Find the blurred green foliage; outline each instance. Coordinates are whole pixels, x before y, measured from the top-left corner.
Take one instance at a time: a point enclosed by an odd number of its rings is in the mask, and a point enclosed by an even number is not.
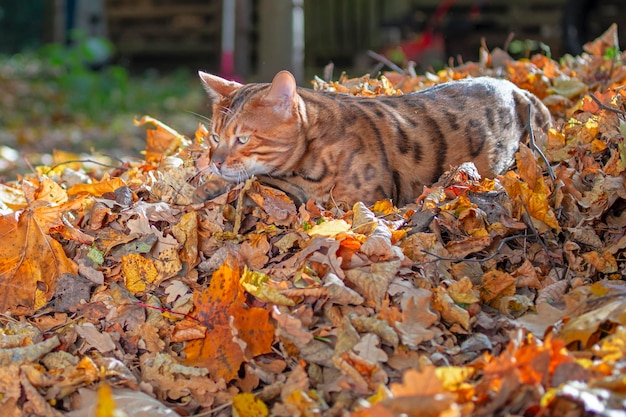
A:
[[[29,171],[31,166],[47,164],[54,149],[68,151],[88,157],[100,153],[118,158],[137,157],[145,146],[145,128],[133,126],[133,118],[145,115],[154,117],[187,135],[194,134],[200,118],[192,113],[206,114],[208,110],[204,92],[195,76],[195,71],[182,69],[174,73],[160,74],[152,69],[136,75],[123,67],[107,62],[113,54],[113,47],[105,39],[89,38],[76,33],[72,45],[52,44],[10,55],[0,55],[0,178],[13,178],[17,174]]]
[[[81,123],[106,124],[114,116],[125,114],[141,115],[148,114],[156,117],[186,110],[197,111],[202,101],[201,87],[190,77],[191,71],[183,70],[163,76],[154,71],[147,71],[139,76],[132,76],[127,69],[117,65],[108,65],[106,60],[113,55],[113,47],[108,41],[98,38],[88,38],[76,33],[72,45],[49,44],[38,49],[7,56],[0,56],[0,90],[4,92],[0,102],[0,126],[7,128],[30,124]]]

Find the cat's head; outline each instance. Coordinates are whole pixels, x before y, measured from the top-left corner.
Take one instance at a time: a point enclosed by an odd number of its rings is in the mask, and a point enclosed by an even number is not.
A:
[[[231,182],[240,182],[253,175],[286,174],[293,166],[294,162],[304,151],[304,146],[299,139],[302,133],[302,124],[306,116],[303,102],[297,93],[296,81],[292,74],[287,71],[281,71],[274,78],[271,84],[242,84],[203,72],[199,72],[204,87],[213,103],[213,113],[210,130],[209,144],[211,148],[211,169],[218,175]]]

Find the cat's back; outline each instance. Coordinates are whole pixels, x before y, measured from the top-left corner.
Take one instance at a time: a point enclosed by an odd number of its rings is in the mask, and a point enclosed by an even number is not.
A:
[[[349,148],[348,156],[333,162],[340,172],[348,172],[357,192],[377,198],[390,197],[400,203],[405,203],[420,194],[423,186],[435,182],[443,172],[464,162],[473,161],[482,175],[490,177],[502,173],[511,166],[520,142],[526,138],[530,129],[537,135],[542,134],[550,123],[550,115],[546,107],[537,97],[508,81],[486,77],[480,77],[449,82],[408,94],[392,96],[358,97],[336,93],[302,92],[303,98],[319,117],[311,133],[329,146],[324,150],[338,154]],[[329,175],[333,184],[339,183],[340,175]]]

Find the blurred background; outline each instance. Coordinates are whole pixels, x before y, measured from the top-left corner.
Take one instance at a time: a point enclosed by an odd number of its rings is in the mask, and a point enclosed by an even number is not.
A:
[[[396,65],[402,69],[411,61],[419,72],[477,59],[481,43],[491,49],[501,47],[517,58],[539,51],[557,58],[565,53],[580,54],[583,43],[598,36],[614,22],[618,23],[622,39],[626,22],[626,9],[620,0],[127,0],[0,0],[0,175],[16,167],[24,155],[45,155],[53,148],[82,152],[105,149],[117,156],[135,154],[143,145],[143,133],[132,125],[132,117],[150,114],[186,134],[192,134],[200,118],[193,113],[208,115],[209,107],[196,76],[198,68],[244,82],[269,81],[281,68],[292,71],[300,84],[306,86],[314,75],[322,75],[323,67],[333,61],[336,78],[342,70],[354,77]]]

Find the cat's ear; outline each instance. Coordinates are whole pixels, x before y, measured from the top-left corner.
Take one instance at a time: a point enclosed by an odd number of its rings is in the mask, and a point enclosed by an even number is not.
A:
[[[199,71],[198,73],[204,87],[212,102],[217,102],[222,97],[228,96],[231,93],[242,86],[242,84],[232,81],[227,80],[218,76]]]
[[[295,77],[288,71],[283,70],[276,74],[271,84],[270,90],[263,99],[272,105],[283,107],[290,107],[295,100],[297,87]]]

